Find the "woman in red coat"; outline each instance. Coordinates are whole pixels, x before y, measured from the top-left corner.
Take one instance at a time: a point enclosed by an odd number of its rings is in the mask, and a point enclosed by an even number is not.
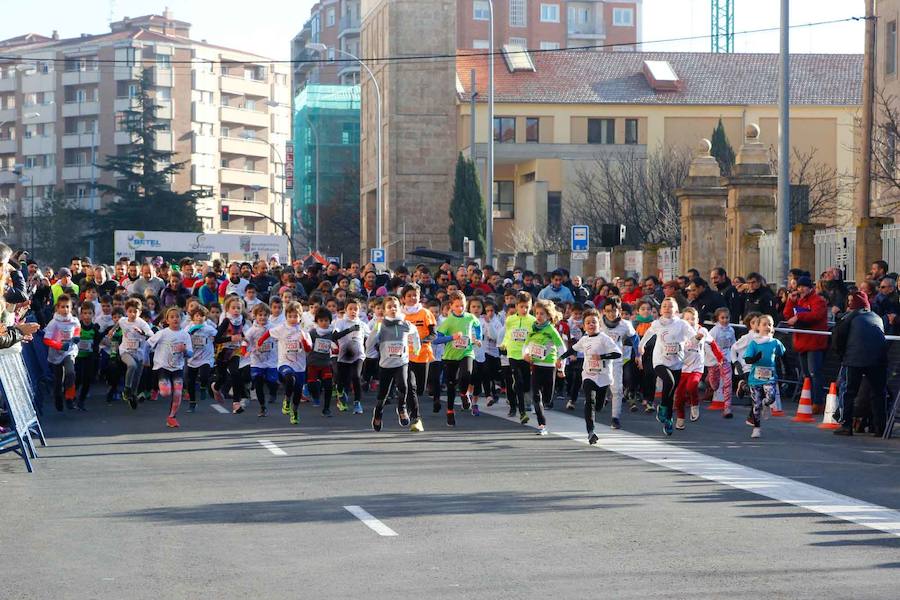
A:
[[[828,331],[827,305],[824,298],[816,293],[812,280],[807,276],[800,276],[797,281],[797,290],[791,293],[784,308],[783,314],[787,324],[798,329],[821,331]],[[825,335],[794,333],[793,338],[793,349],[798,354],[802,375],[811,379],[812,387],[813,409],[814,414],[821,414],[824,410],[824,382],[822,376],[822,365],[825,352],[829,345],[830,337]]]

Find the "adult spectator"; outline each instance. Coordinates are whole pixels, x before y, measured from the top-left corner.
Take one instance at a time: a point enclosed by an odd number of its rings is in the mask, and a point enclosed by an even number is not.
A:
[[[188,290],[182,285],[182,277],[180,273],[176,271],[172,271],[169,275],[168,280],[168,284],[162,291],[159,296],[162,307],[178,306],[184,308],[187,298],[190,294]]]
[[[229,275],[227,279],[220,284],[218,294],[220,298],[224,298],[229,295],[235,294],[242,298],[247,286],[250,283],[248,279],[242,277],[240,264],[233,263],[229,265],[228,271]]]
[[[202,277],[196,272],[193,259],[185,257],[179,263],[179,269],[182,276],[182,285],[189,290],[193,290],[197,283],[202,281]]]
[[[3,298],[5,302],[12,304],[16,304],[28,301],[27,287],[25,279],[21,271],[20,257],[22,252],[13,253],[12,249],[7,245],[0,241],[0,264],[7,271],[3,289]]]
[[[657,307],[658,307],[664,297],[663,290],[659,280],[656,276],[650,275],[644,279],[642,283],[643,297],[655,303]]]
[[[723,298],[726,306],[729,310],[732,322],[738,322],[743,312],[743,299],[741,294],[728,276],[726,270],[721,267],[716,267],[711,270],[709,279],[712,289],[718,292]]]
[[[793,268],[788,271],[787,282],[787,288],[789,292],[796,291],[797,287],[797,280],[802,276],[810,276],[809,272],[797,268]]]
[[[797,290],[789,295],[783,315],[788,325],[800,330],[828,331],[828,310],[824,298],[817,293],[811,279],[807,276],[801,276],[797,281]],[[794,333],[793,338],[793,350],[798,354],[802,375],[810,378],[812,383],[813,409],[814,414],[821,414],[824,410],[824,383],[822,377],[822,365],[824,352],[828,347],[828,335]]]
[[[717,292],[710,289],[708,282],[699,277],[695,277],[691,282],[687,289],[688,298],[690,306],[697,310],[700,324],[710,321],[714,321],[714,314],[717,309],[726,307],[724,298]]]
[[[339,263],[333,262],[329,262],[325,269],[324,279],[331,282],[335,286],[339,277],[341,277],[340,271],[340,267]]]
[[[129,294],[137,294],[145,298],[148,288],[154,296],[158,296],[166,284],[163,280],[156,276],[155,270],[151,263],[143,263],[140,268],[140,277],[129,285],[125,284]]]
[[[538,299],[545,300],[550,300],[555,302],[570,303],[574,303],[574,297],[570,289],[563,285],[563,274],[558,270],[551,273],[551,283],[538,293]]]
[[[313,292],[318,286],[321,280],[321,265],[317,263],[313,263],[306,269],[306,273],[300,276],[298,283],[303,287],[307,296]]]
[[[590,292],[583,284],[581,276],[576,275],[571,278],[571,290],[576,302],[583,303],[590,299]]]
[[[34,315],[41,327],[45,327],[49,322],[53,315],[53,300],[51,283],[39,268],[29,280],[27,288],[30,301],[30,307]]]
[[[765,280],[758,272],[753,272],[747,275],[746,282],[737,290],[741,293],[742,318],[752,312],[756,312],[772,316],[776,323],[781,319],[781,315],[776,312],[776,299],[774,294],[770,288],[766,285]]]
[[[115,294],[115,291],[118,286],[117,282],[107,278],[106,270],[102,265],[93,266],[93,281],[97,286],[99,295],[102,296],[107,295],[111,296]]]
[[[203,284],[196,290],[199,301],[206,307],[219,302],[218,290],[220,285],[214,271],[209,271],[204,275]]]
[[[870,301],[872,311],[882,319],[885,332],[889,334],[896,334],[900,329],[900,319],[897,319],[897,315],[900,314],[900,294],[898,294],[896,281],[889,277],[884,277],[878,284],[877,294]]]
[[[679,279],[674,279],[664,283],[662,287],[664,298],[668,297],[673,299],[676,302],[679,312],[686,308],[688,304],[687,300],[681,292],[681,287]]]
[[[827,268],[823,274],[823,293],[832,315],[836,315],[846,312],[847,308],[847,300],[849,293],[846,285],[843,280],[843,273],[836,267],[832,266]]]
[[[889,266],[887,262],[883,260],[877,260],[872,263],[870,269],[869,278],[875,281],[880,281],[886,276],[888,272]]]
[[[643,297],[643,291],[639,286],[636,278],[632,277],[628,277],[623,281],[622,298],[622,302],[625,303],[634,304]]]
[[[80,287],[86,275],[83,271],[83,266],[81,257],[75,256],[70,259],[70,264],[69,269],[71,273],[71,278],[73,283]]]
[[[841,415],[841,427],[834,431],[835,435],[849,436],[853,434],[854,406],[863,376],[867,379],[870,388],[872,420],[870,430],[873,435],[880,437],[884,432],[886,409],[886,398],[887,344],[881,318],[870,310],[870,305],[864,293],[856,292],[849,297],[849,311],[836,325],[833,332],[833,346],[841,360],[841,364],[846,373],[846,390],[843,396],[843,407]]]
[[[522,290],[528,292],[535,298],[540,294],[541,289],[535,282],[535,274],[531,271],[527,270],[523,272],[522,284]]]
[[[272,289],[279,281],[269,273],[269,264],[264,260],[258,260],[255,265],[255,271],[249,282],[256,287],[259,298],[264,302],[268,304]]]
[[[376,271],[371,270],[365,272],[363,275],[363,284],[360,292],[368,299],[374,298],[377,294],[378,289]]]
[[[30,338],[41,326],[37,323],[22,323],[14,325],[5,325],[14,321],[7,311],[6,302],[0,298],[0,349],[9,348],[22,341]],[[8,278],[10,273],[15,267],[9,263],[9,259],[12,255],[11,249],[4,244],[0,243],[0,288],[5,290],[9,284]]]
[[[79,286],[72,281],[72,274],[70,269],[65,267],[60,269],[57,274],[59,277],[56,283],[51,286],[52,299],[54,307],[60,295],[66,294],[72,298],[79,298]]]

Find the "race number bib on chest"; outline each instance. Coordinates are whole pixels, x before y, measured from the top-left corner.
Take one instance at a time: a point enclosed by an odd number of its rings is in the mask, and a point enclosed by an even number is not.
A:
[[[404,347],[403,343],[399,342],[390,342],[386,344],[387,353],[388,357],[398,358],[403,356]]]
[[[284,342],[285,352],[289,354],[295,355],[299,353],[301,344],[299,340],[287,340]]]
[[[78,344],[78,350],[86,352],[92,350],[92,340],[80,340]]]
[[[596,375],[602,373],[604,369],[604,360],[598,355],[586,355],[584,361],[584,368],[587,373]]]
[[[205,346],[205,337],[201,335],[192,335],[191,338],[193,350],[196,352],[202,350]]]
[[[527,338],[528,333],[526,329],[522,328],[512,329],[512,340],[516,342],[524,342]]]
[[[545,359],[547,352],[545,347],[537,344],[531,344],[529,347],[528,352],[531,357],[535,359]]]
[[[756,367],[755,373],[755,377],[760,380],[770,380],[774,378],[774,369],[770,367]]]
[[[257,352],[261,354],[268,354],[273,350],[273,346],[272,342],[267,341],[258,347]]]
[[[679,353],[680,345],[676,343],[665,343],[663,346],[664,354],[669,357],[677,356]]]
[[[123,340],[121,347],[125,352],[134,352],[138,350],[140,346],[140,340],[127,338]]]
[[[464,349],[468,348],[469,344],[469,339],[465,337],[461,337],[453,340],[453,348],[465,350]]]
[[[327,339],[317,338],[314,344],[314,352],[322,354],[329,354],[331,350],[331,340]]]

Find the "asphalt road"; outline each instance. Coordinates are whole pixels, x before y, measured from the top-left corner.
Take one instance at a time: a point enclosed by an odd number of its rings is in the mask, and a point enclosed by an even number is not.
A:
[[[557,435],[540,438],[531,429],[492,415],[460,415],[458,428],[449,431],[440,415],[425,414],[426,433],[412,434],[389,419],[380,435],[369,430],[368,417],[340,414],[328,420],[304,404],[300,427],[291,427],[280,413],[260,420],[252,408],[240,416],[220,414],[207,405],[193,415],[182,415],[179,431],[165,429],[163,403],[146,403],[137,411],[95,400],[90,413],[48,414],[43,420],[49,441],[30,476],[13,455],[0,456],[0,499],[4,516],[0,537],[1,599],[377,598],[649,598],[890,598],[900,591],[900,536],[772,499],[765,489],[755,493]],[[763,424],[764,438],[752,441],[742,418],[726,422],[712,412],[666,441],[652,416],[625,413],[621,435],[603,430],[601,438],[614,444],[626,438],[663,456],[688,448],[709,458],[697,462],[727,461],[895,510],[900,509],[900,440],[838,439],[814,427],[773,418]],[[577,418],[555,410],[549,415],[551,431],[581,431]],[[362,507],[386,537],[366,525],[345,507]]]

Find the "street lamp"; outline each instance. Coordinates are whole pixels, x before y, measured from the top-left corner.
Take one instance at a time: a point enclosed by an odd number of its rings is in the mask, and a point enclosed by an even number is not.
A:
[[[281,193],[282,215],[282,230],[286,232],[287,231],[286,227],[287,221],[285,212],[287,199],[286,198],[286,164],[281,153],[278,149],[274,142],[268,141],[268,143],[275,153],[282,167],[282,189]],[[269,100],[265,103],[270,107],[277,108],[286,108],[290,109],[290,106],[273,100]],[[292,250],[293,252],[293,245],[291,245]]]
[[[377,247],[383,247],[385,251],[384,260],[388,264],[387,247],[383,246],[382,227],[382,101],[380,86],[375,76],[371,70],[359,57],[339,48],[334,48],[333,50],[358,62],[368,74],[375,88],[376,94],[376,163],[376,241]],[[307,49],[321,53],[327,51],[328,47],[321,43],[311,43],[306,45]]]
[[[493,0],[488,0],[489,8],[489,45],[488,68],[488,105],[487,109],[488,117],[488,152],[486,169],[488,177],[486,193],[485,211],[486,225],[486,243],[485,264],[493,264],[494,241],[493,236],[493,209],[494,199],[493,195],[494,183],[494,59],[494,11]],[[472,117],[473,121],[475,117],[473,113]]]

